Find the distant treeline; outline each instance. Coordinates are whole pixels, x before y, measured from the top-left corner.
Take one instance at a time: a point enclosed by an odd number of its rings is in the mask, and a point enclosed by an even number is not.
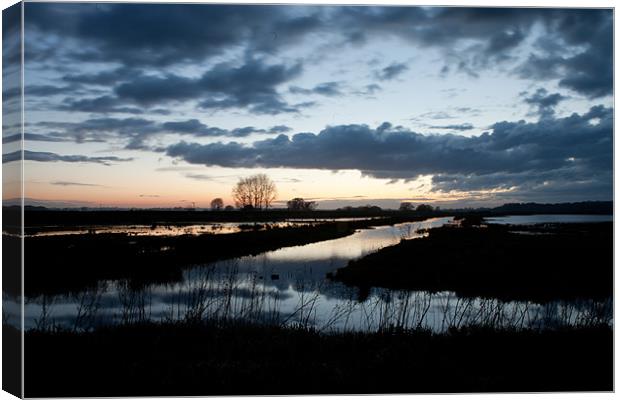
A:
[[[534,213],[541,214],[601,214],[605,215],[609,214],[613,214],[613,201],[588,201],[584,202],[564,203],[549,204],[529,203],[509,203],[489,210],[494,213],[507,214],[530,214]]]
[[[212,222],[277,221],[292,218],[308,218],[387,217],[409,213],[413,215],[440,216],[476,213],[482,216],[526,214],[599,214],[606,215],[613,214],[613,201],[587,201],[583,202],[550,204],[530,203],[511,203],[493,208],[442,209],[429,207],[422,210],[418,204],[417,208],[401,210],[384,210],[377,206],[347,207],[334,210],[314,210],[310,209],[300,210],[279,209],[259,210],[236,210],[232,211],[216,210],[172,209],[119,209],[115,210],[90,208],[72,209],[53,209],[37,206],[25,206],[25,227],[129,224],[151,225],[156,224],[188,224]],[[21,221],[21,209],[17,206],[3,207],[4,231],[12,231],[11,227],[18,229]]]

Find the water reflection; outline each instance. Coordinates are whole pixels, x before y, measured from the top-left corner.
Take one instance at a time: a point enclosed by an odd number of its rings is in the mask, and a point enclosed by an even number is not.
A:
[[[306,219],[290,218],[283,221],[248,222],[229,222],[183,225],[162,224],[146,225],[131,225],[79,226],[69,229],[51,226],[46,227],[28,228],[33,232],[27,232],[27,237],[84,234],[126,234],[130,236],[166,236],[237,233],[248,230],[256,230],[260,231],[274,228],[291,227],[311,226],[319,223],[341,221],[357,221],[375,219],[381,217],[361,217],[359,218],[320,218]]]
[[[137,291],[120,282],[105,285],[105,289],[93,290],[75,297],[45,296],[29,301],[26,306],[26,314],[34,318],[27,318],[26,328],[37,327],[45,330],[57,325],[77,330],[88,330],[100,324],[133,323],[148,321],[184,321],[240,319],[261,323],[297,325],[316,328],[323,331],[374,331],[386,329],[426,329],[438,332],[470,325],[519,329],[530,328],[538,329],[612,324],[612,299],[600,302],[591,300],[550,302],[543,305],[529,302],[505,302],[496,299],[460,298],[451,292],[397,291],[373,289],[367,300],[359,301],[354,290],[344,291],[336,298],[325,295],[320,284],[306,290],[298,291],[292,288],[282,291],[267,287],[256,279],[240,279],[232,273],[229,280],[214,279],[210,276],[165,288],[157,286]]]
[[[451,292],[399,291],[372,289],[361,297],[358,290],[326,279],[326,274],[346,265],[348,261],[406,239],[419,238],[425,234],[422,230],[450,223],[451,218],[436,218],[421,222],[400,224],[361,230],[348,237],[278,250],[186,269],[180,282],[136,288],[125,282],[103,282],[97,288],[76,294],[60,296],[44,296],[28,299],[25,308],[26,328],[60,325],[77,330],[86,330],[101,324],[128,323],[150,320],[161,321],[241,318],[256,322],[300,325],[325,330],[352,330],[373,331],[389,328],[422,328],[438,331],[471,324],[499,327],[538,328],[599,323],[611,323],[612,301],[555,302],[543,305],[526,302],[505,302],[495,299],[463,299]]]

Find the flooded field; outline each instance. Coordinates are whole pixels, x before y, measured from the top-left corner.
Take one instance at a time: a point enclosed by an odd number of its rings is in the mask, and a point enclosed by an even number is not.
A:
[[[69,229],[53,226],[26,229],[26,236],[30,237],[84,234],[125,234],[129,236],[168,236],[214,234],[228,234],[251,230],[261,231],[274,228],[308,226],[326,222],[334,222],[359,221],[375,219],[376,218],[327,218],[299,219],[291,218],[284,221],[249,222],[230,222],[175,225],[170,224],[136,225],[107,225],[79,226]]]
[[[441,227],[452,222],[450,217],[359,230],[351,236],[299,246],[286,247],[256,255],[192,266],[184,270],[182,280],[178,282],[134,287],[123,281],[101,282],[98,287],[79,293],[40,296],[26,300],[26,328],[54,325],[87,329],[91,326],[148,321],[165,321],[215,319],[240,319],[257,322],[307,326],[325,331],[373,331],[390,327],[423,328],[439,332],[455,327],[476,324],[496,327],[533,328],[588,325],[596,322],[611,323],[612,300],[557,301],[541,304],[525,301],[506,302],[491,298],[462,298],[451,292],[405,291],[376,288],[363,290],[332,281],[328,276],[349,262],[401,241],[424,237],[426,229]]]

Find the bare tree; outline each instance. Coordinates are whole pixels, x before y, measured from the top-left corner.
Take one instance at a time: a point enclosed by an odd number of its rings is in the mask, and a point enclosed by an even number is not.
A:
[[[275,199],[277,191],[274,183],[266,174],[259,174],[240,179],[232,192],[235,204],[238,208],[252,208],[259,209],[268,208]]]
[[[211,205],[211,209],[217,211],[222,210],[224,206],[224,203],[222,199],[220,198],[216,198],[212,200],[210,204]]]

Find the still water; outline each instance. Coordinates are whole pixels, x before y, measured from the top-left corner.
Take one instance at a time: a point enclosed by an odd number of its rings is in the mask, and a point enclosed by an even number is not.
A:
[[[273,228],[309,226],[324,222],[370,220],[378,217],[364,217],[362,218],[324,218],[302,219],[292,218],[281,221],[251,222],[226,222],[178,225],[170,224],[138,225],[77,226],[73,228],[69,229],[53,226],[33,228],[33,232],[27,232],[26,236],[50,236],[84,234],[126,234],[130,236],[166,236],[237,233],[246,230],[265,230]]]
[[[325,331],[357,330],[370,331],[391,327],[410,328],[425,328],[438,331],[469,324],[520,327],[541,327],[590,323],[597,318],[610,319],[612,303],[587,301],[566,303],[557,302],[543,305],[526,302],[505,302],[495,299],[463,299],[450,292],[398,291],[375,289],[365,292],[328,280],[327,274],[346,265],[349,260],[358,258],[404,239],[416,239],[425,236],[424,230],[452,223],[450,217],[359,230],[347,237],[300,246],[289,247],[256,255],[186,268],[181,282],[154,285],[136,290],[124,282],[104,282],[97,288],[78,294],[59,296],[43,296],[27,299],[25,307],[25,328],[59,325],[85,330],[95,325],[152,320],[156,321],[241,318],[248,321],[309,326]]]

